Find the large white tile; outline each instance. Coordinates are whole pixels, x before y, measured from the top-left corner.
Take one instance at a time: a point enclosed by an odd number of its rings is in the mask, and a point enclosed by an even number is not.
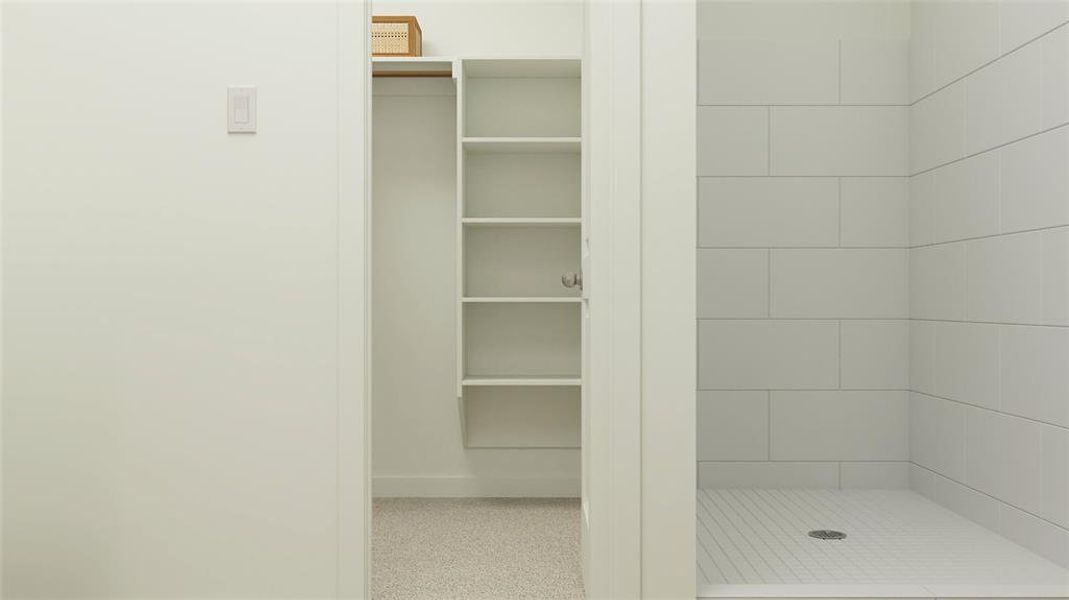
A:
[[[933,243],[933,216],[935,199],[935,171],[928,172],[910,177],[909,192],[909,234],[911,247]]]
[[[846,104],[896,104],[903,105],[909,103],[909,58],[908,39],[904,38],[876,39],[872,38],[852,38],[841,40],[841,66],[842,74],[841,103]]]
[[[908,108],[895,106],[845,106],[815,107],[773,107],[771,121],[771,173],[777,175],[840,176],[900,176],[908,174]]]
[[[1004,57],[980,70],[966,79],[966,154],[984,151],[1039,131],[1042,123],[1042,68],[1040,47],[1031,45]]]
[[[1041,302],[1042,296],[1041,231],[1001,236],[968,242],[966,246],[966,320],[1012,323],[1037,323],[1041,321],[1042,307]]]
[[[998,528],[999,502],[986,495],[945,477],[934,474],[931,489],[931,498],[938,503],[985,527],[994,530]]]
[[[846,178],[841,180],[841,245],[848,247],[905,247],[909,245],[909,179],[904,177],[876,178]]]
[[[999,326],[975,323],[938,323],[934,325],[933,378],[932,390],[935,395],[991,409],[999,408]]]
[[[976,408],[968,408],[966,420],[966,469],[965,484],[1029,511],[1038,513],[1041,503],[1041,471],[1038,467],[1041,463],[1041,425],[1031,421]]]
[[[963,242],[918,248],[910,250],[910,282],[909,287],[911,316],[915,318],[930,319],[963,319],[965,312],[965,247]]]
[[[1043,301],[1043,323],[1050,325],[1069,326],[1069,226],[1043,232]]]
[[[768,391],[748,391],[714,392],[698,392],[697,407],[698,426],[697,453],[699,461],[733,461],[768,460]]]
[[[841,385],[843,389],[870,389],[903,390],[909,388],[910,382],[909,347],[910,339],[910,322],[903,320],[881,321],[858,321],[842,321],[841,342],[842,346]]]
[[[965,406],[951,401],[915,393],[911,395],[910,416],[910,457],[913,462],[951,478],[960,480],[964,478],[965,468]]]
[[[909,317],[908,282],[908,251],[897,249],[797,249],[793,250],[771,250],[771,314],[778,317],[857,318],[891,319]]]
[[[718,104],[734,105],[807,104],[833,104],[838,102],[839,88],[839,70],[838,41],[834,39],[706,38],[698,41],[698,102],[703,105]]]
[[[770,400],[771,456],[772,460],[845,460],[849,461],[896,460],[909,460],[909,396],[907,392],[885,391],[826,391],[782,392],[772,391]]]
[[[1051,426],[1044,426],[1042,436],[1042,450],[1043,460],[1042,467],[1043,487],[1042,507],[1040,513],[1043,517],[1069,529],[1069,429]]]
[[[704,390],[785,389],[828,389],[838,387],[839,325],[836,321],[761,321],[732,320],[728,321],[701,321],[698,326],[699,354],[699,388]]]
[[[1069,224],[1069,128],[1062,128],[1014,143],[1001,150],[1000,166],[1001,228],[1004,233]]]
[[[934,482],[936,477],[935,473],[911,461],[909,472],[910,489],[930,499],[934,497]]]
[[[997,153],[986,153],[941,167],[933,172],[935,181],[934,200],[931,211],[931,222],[932,242],[943,242],[991,235],[999,233],[999,159]]]
[[[699,249],[697,259],[698,318],[729,317],[759,317],[768,315],[768,250]]]
[[[768,175],[769,148],[768,119],[769,109],[765,107],[698,107],[697,112],[697,156],[699,176],[725,176]]]
[[[1043,96],[1042,103],[1042,128],[1050,128],[1069,122],[1069,27],[1064,27],[1046,36],[1039,42],[1042,53],[1042,86]]]
[[[1008,325],[1000,327],[1001,341],[1001,406],[1003,411],[1069,428],[1069,328],[1016,326]]]
[[[998,56],[999,46],[998,4],[993,0],[971,0],[963,2],[949,1],[938,1],[933,3],[935,68],[936,85],[943,85],[966,74]]]
[[[839,467],[837,463],[823,462],[698,462],[698,486],[703,489],[718,488],[797,488],[820,489],[839,488]]]
[[[935,87],[934,50],[934,28],[933,1],[915,1],[909,3],[910,8],[909,75],[910,98],[911,102],[931,92]]]
[[[1069,20],[1069,3],[1064,0],[1000,0],[999,9],[1001,52],[1005,53],[1017,48],[1062,24]]]
[[[698,37],[765,37],[775,39],[836,39],[848,37],[907,37],[909,33],[909,4],[900,1],[832,2],[798,2],[794,0],[772,0],[757,2],[750,0],[699,0],[697,8]]]
[[[838,181],[834,178],[700,178],[698,186],[699,247],[794,247],[817,246],[825,247],[838,245],[839,209]]]
[[[965,155],[965,83],[957,82],[938,91],[914,104],[910,109],[910,153],[911,173],[916,173],[960,158]]]
[[[934,394],[935,381],[934,366],[934,347],[935,329],[939,324],[935,322],[914,320],[910,322],[910,350],[909,354],[910,368],[910,390]]]
[[[910,485],[909,477],[910,463],[906,462],[844,462],[840,464],[841,488],[846,489],[909,489]]]
[[[1069,570],[1069,530],[1050,523],[1011,506],[1002,503],[1000,507],[1000,522],[998,532],[1005,537],[1025,547],[1055,563]]]

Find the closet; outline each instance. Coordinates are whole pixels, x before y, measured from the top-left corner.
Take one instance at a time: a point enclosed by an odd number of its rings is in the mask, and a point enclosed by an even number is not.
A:
[[[581,60],[577,57],[378,58],[373,58],[374,88],[373,272],[374,403],[375,423],[375,442],[376,495],[464,495],[463,489],[474,489],[473,495],[577,496],[581,409],[582,199]],[[452,490],[431,489],[440,484],[389,472],[418,469],[412,466],[431,452],[424,474],[450,480],[449,455],[467,467],[494,472],[485,482],[478,473],[463,474]],[[412,442],[422,449],[403,448],[397,437],[424,436]],[[526,489],[508,489],[507,479],[526,480]],[[517,452],[480,454],[491,450],[530,451],[528,456]],[[443,310],[447,297],[453,309],[447,314]],[[447,232],[444,211],[452,211]],[[443,367],[452,372],[446,387]],[[550,483],[538,490],[541,478]]]

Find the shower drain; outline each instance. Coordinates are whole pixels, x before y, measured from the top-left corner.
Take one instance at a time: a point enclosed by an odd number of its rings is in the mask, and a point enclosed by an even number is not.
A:
[[[809,532],[808,531],[808,536],[814,538],[824,540],[840,540],[848,537],[845,533],[833,530],[814,530]]]

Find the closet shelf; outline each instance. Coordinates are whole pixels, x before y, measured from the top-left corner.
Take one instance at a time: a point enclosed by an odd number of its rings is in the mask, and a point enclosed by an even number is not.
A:
[[[453,77],[454,73],[453,65],[454,59],[446,57],[372,57],[372,73],[374,77]]]
[[[524,217],[518,218],[475,217],[466,217],[462,219],[462,224],[473,226],[578,226],[582,223],[580,217],[544,218],[537,217],[531,218]]]
[[[581,137],[463,137],[462,141],[464,149],[471,153],[522,153],[526,154],[539,153],[575,154],[580,153],[581,145]]]
[[[514,303],[537,304],[570,303],[578,303],[582,301],[582,297],[464,297],[461,302],[466,303]]]
[[[576,377],[531,376],[515,377],[483,377],[469,376],[462,379],[462,385],[469,387],[481,386],[486,387],[504,387],[508,386],[519,387],[534,387],[541,386],[566,387],[581,386],[581,379]]]

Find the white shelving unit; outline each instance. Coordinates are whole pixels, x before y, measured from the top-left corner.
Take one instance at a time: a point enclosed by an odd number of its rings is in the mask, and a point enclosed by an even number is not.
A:
[[[461,59],[452,63],[457,83],[457,391],[466,447],[473,448],[575,448],[579,446],[581,376],[580,290],[562,286],[561,274],[580,271],[581,211],[580,60],[576,58]]]

